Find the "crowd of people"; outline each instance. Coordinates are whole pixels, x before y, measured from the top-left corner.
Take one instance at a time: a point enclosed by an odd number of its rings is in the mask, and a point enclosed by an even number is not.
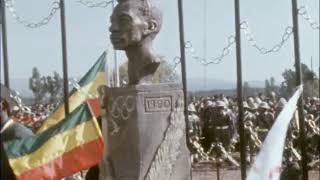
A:
[[[237,105],[237,97],[227,96],[221,94],[208,97],[191,97],[188,103],[189,120],[188,125],[188,135],[191,146],[192,160],[194,164],[204,161],[210,161],[221,162],[228,167],[239,167],[239,154],[240,150],[239,141],[239,124],[238,119],[239,109]],[[243,114],[244,132],[246,144],[246,160],[248,164],[252,163],[259,151],[261,145],[279,114],[287,103],[287,99],[283,97],[279,97],[276,93],[272,93],[268,96],[261,93],[256,96],[248,96],[243,102],[243,106],[244,110]],[[308,97],[304,99],[304,114],[306,138],[305,143],[307,151],[307,158],[310,169],[315,168],[320,168],[320,164],[319,160],[320,156],[320,128],[320,99],[315,97]],[[10,117],[35,133],[56,108],[58,103],[48,103],[46,104],[35,104],[31,106],[13,106],[10,113]],[[283,161],[285,166],[290,167],[297,172],[298,176],[301,175],[301,168],[298,163],[301,159],[299,132],[301,128],[299,122],[298,112],[296,112],[292,119],[287,135]],[[0,118],[5,119],[5,117]]]
[[[24,107],[15,106],[12,108],[11,117],[12,118],[16,121],[31,129],[34,133],[35,132],[41,127],[44,122],[50,115],[58,105],[57,103],[51,103],[41,104],[37,103],[30,106],[22,106]]]
[[[216,158],[220,158],[228,160],[233,165],[239,166],[232,157],[236,154],[240,152],[239,141],[239,130],[237,98],[221,94],[208,97],[190,97],[188,108],[189,116],[189,123],[188,128],[190,142],[193,146],[193,162],[205,161]],[[244,112],[243,123],[244,121],[244,132],[246,144],[247,163],[252,163],[259,150],[260,146],[266,137],[277,117],[286,104],[288,99],[279,96],[273,92],[268,96],[261,93],[257,94],[259,95],[246,97],[243,102]],[[309,97],[304,99],[304,113],[306,136],[305,144],[307,147],[308,161],[310,168],[319,168],[320,130],[320,99],[315,97]],[[301,158],[301,154],[299,148],[299,130],[301,129],[299,125],[298,110],[291,121],[286,140],[286,145],[284,153],[284,163],[298,165]]]

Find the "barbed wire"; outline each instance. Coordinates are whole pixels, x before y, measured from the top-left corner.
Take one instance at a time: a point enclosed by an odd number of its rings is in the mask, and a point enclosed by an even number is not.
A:
[[[105,0],[104,1],[96,2],[88,0],[77,0],[77,3],[79,3],[89,8],[105,8],[114,3],[114,0],[105,1]]]
[[[280,42],[276,44],[269,49],[263,47],[257,44],[253,34],[250,29],[247,21],[243,21],[240,26],[244,33],[246,39],[251,45],[253,47],[258,50],[262,54],[266,54],[278,52],[288,40],[293,33],[293,29],[291,26],[287,26],[283,35]],[[14,0],[5,0],[6,6],[9,10],[16,21],[21,24],[29,28],[38,28],[42,26],[47,25],[56,13],[60,8],[60,5],[58,1],[53,1],[51,9],[49,15],[43,18],[37,22],[31,22],[23,19],[17,12],[14,6],[15,2]],[[228,42],[226,46],[222,50],[221,54],[217,57],[208,59],[198,56],[196,51],[193,46],[190,40],[185,43],[186,52],[191,54],[191,57],[199,62],[202,66],[207,66],[211,64],[218,64],[230,53],[231,47],[235,42],[235,37],[236,36],[232,35],[228,37]],[[104,8],[113,3],[114,3],[114,0],[96,2],[88,0],[78,0],[77,2],[87,7],[92,8]],[[306,6],[301,6],[298,10],[298,14],[304,18],[310,25],[314,29],[319,29],[319,23],[315,22],[309,14]],[[180,57],[174,57],[174,71],[180,63]]]
[[[290,37],[293,33],[293,28],[292,26],[288,26],[286,27],[281,39],[279,43],[278,43],[271,47],[273,48],[268,49],[258,45],[255,39],[254,40],[254,36],[249,27],[249,25],[247,21],[243,21],[242,23],[241,21],[241,31],[242,29],[247,40],[248,41],[250,42],[252,46],[258,50],[261,54],[266,54],[278,52],[289,39]],[[310,25],[312,29],[319,29],[319,23],[316,22],[309,14],[306,6],[302,6],[298,8],[298,14],[304,18]]]
[[[32,28],[37,28],[45,25],[48,24],[53,17],[60,8],[60,6],[59,1],[55,1],[52,3],[52,7],[50,11],[49,15],[43,18],[37,22],[31,22],[24,19],[18,14],[16,9],[14,6],[16,1],[12,0],[5,0],[6,7],[8,8],[14,18],[18,23],[22,24],[27,27]],[[77,0],[77,2],[87,7],[92,8],[105,8],[114,3],[114,0],[105,0],[98,2],[96,2],[88,0]],[[318,30],[319,28],[319,23],[316,22],[310,15],[308,11],[306,6],[301,6],[298,10],[298,14],[305,20],[309,23],[312,29],[314,29]],[[257,44],[253,44],[253,45],[260,53],[265,54],[266,54],[279,51],[280,46],[282,46],[283,41],[279,42],[281,43],[275,45],[274,47],[269,50],[267,50],[264,48],[260,48]],[[252,37],[253,37],[251,33],[248,28],[248,23],[246,22],[242,22],[243,27],[244,31],[246,34],[246,36],[250,42],[255,42]],[[224,56],[222,55],[229,51],[227,50],[229,49],[224,49],[224,52],[219,57],[215,58],[207,63],[205,64],[215,64],[219,63]],[[191,52],[193,54],[192,56],[196,59],[201,62],[207,62],[207,60],[198,56],[194,56],[194,54],[195,53]],[[287,32],[288,33],[292,34],[291,30],[293,28],[288,26],[286,29],[286,34],[285,32],[284,36],[287,36]],[[185,44],[190,44],[190,41]]]
[[[308,11],[306,6],[301,6],[298,10],[298,14],[304,19],[308,22],[312,29],[320,30],[319,29],[319,23],[316,22],[310,15]]]
[[[220,55],[214,58],[208,59],[203,58],[197,55],[197,51],[194,49],[192,44],[191,41],[187,41],[185,44],[185,46],[186,52],[190,54],[192,58],[196,60],[202,65],[207,66],[211,64],[219,64],[222,60],[224,58],[228,55],[230,54],[231,47],[235,42],[235,37],[232,35],[228,37],[227,44],[225,47],[223,47]],[[180,63],[182,59],[178,56],[175,56],[173,62],[174,63],[173,67],[175,70]]]
[[[39,21],[33,21],[27,20],[21,17],[21,15],[19,15],[15,6],[15,0],[5,0],[5,4],[14,19],[20,24],[21,24],[26,27],[31,28],[38,28],[48,24],[54,16],[59,9],[60,9],[60,5],[59,1],[56,1],[52,2],[52,7],[48,15],[42,18],[41,17]],[[77,2],[87,7],[92,8],[105,8],[114,2],[114,0],[104,1],[97,2],[85,0],[78,0]]]
[[[289,39],[293,32],[293,28],[290,26],[288,26],[286,27],[281,39],[280,42],[272,46],[272,48],[268,49],[257,44],[257,42],[254,37],[254,36],[249,27],[249,25],[247,21],[243,21],[240,25],[241,26],[241,30],[243,30],[246,39],[251,45],[251,46],[258,50],[260,53],[265,55],[266,54],[278,52]]]
[[[292,26],[288,26],[286,27],[281,39],[279,43],[277,43],[270,48],[269,49],[262,46],[257,43],[247,21],[243,21],[240,26],[242,31],[244,32],[244,35],[246,39],[259,53],[264,55],[277,52],[281,50],[281,49],[284,45],[289,39],[293,33],[293,28]],[[197,55],[196,51],[193,47],[191,41],[187,41],[185,44],[186,52],[190,53],[192,58],[198,61],[201,65],[206,66],[207,66],[211,64],[218,64],[230,53],[231,47],[235,42],[235,36],[232,35],[228,37],[228,43],[223,49],[221,55],[215,58],[207,59],[204,58]],[[306,6],[301,6],[298,10],[298,14],[309,23],[312,29],[314,29],[318,30],[319,28],[319,23],[318,23],[310,16]],[[179,56],[175,56],[173,60],[173,66],[175,70],[180,63],[181,59]]]
[[[249,27],[249,25],[247,21],[243,21],[240,25],[241,29],[244,33],[246,40],[250,43],[252,47],[253,47],[260,52],[259,53],[264,55],[272,53],[278,52],[289,39],[293,32],[293,30],[291,26],[286,27],[284,34],[282,36],[281,41],[273,46],[271,47],[273,48],[268,49],[257,44],[257,42],[254,37],[254,36]],[[230,35],[227,41],[227,45],[222,49],[221,53],[218,57],[207,59],[198,56],[196,51],[193,47],[191,41],[186,41],[185,46],[186,52],[191,54],[192,59],[194,59],[204,66],[207,66],[211,64],[217,64],[221,63],[224,58],[228,55],[230,54],[231,48],[234,43],[235,45],[235,37],[234,35]],[[181,60],[179,56],[176,56],[173,61],[174,65],[173,64],[174,70],[180,64],[180,60]]]
[[[23,19],[17,12],[16,8],[15,7],[15,1],[13,0],[5,0],[6,7],[7,7],[9,11],[12,15],[15,20],[20,24],[24,25],[25,27],[32,28],[38,28],[42,26],[47,25],[56,13],[60,8],[60,4],[59,1],[55,1],[52,3],[52,7],[49,14],[45,17],[42,18],[38,21],[36,21],[34,22]]]
[[[178,67],[178,66],[181,62],[181,58],[178,56],[177,56],[173,58],[173,68],[175,72],[176,70]]]
[[[220,55],[217,57],[209,59],[201,58],[203,57],[198,56],[196,50],[194,49],[192,44],[191,41],[187,41],[185,44],[186,51],[190,53],[193,59],[197,60],[199,62],[203,65],[206,66],[210,64],[219,64],[222,60],[225,57],[230,53],[231,47],[235,42],[235,37],[232,35],[228,37],[227,44],[222,50]]]

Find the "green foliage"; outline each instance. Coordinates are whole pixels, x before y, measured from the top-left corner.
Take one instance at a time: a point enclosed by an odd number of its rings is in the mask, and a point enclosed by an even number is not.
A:
[[[318,97],[319,95],[319,80],[317,79],[315,80],[311,80],[305,83],[304,90],[304,96],[307,97]]]
[[[309,69],[307,65],[301,63],[302,78],[302,82],[304,85],[304,90],[303,94],[305,97],[318,96],[319,96],[319,81],[316,77],[316,74]],[[283,73],[282,75],[284,79],[284,80],[281,85],[280,89],[281,95],[287,97],[291,96],[295,89],[296,85],[296,73],[295,71],[290,69],[286,69]]]
[[[270,87],[272,91],[275,91],[277,87],[276,88],[275,79],[276,78],[272,77],[270,79]]]
[[[46,77],[47,81],[46,80],[48,91],[49,96],[50,94],[50,98],[49,100],[50,102],[54,102],[58,99],[60,98],[61,93],[63,85],[63,80],[60,76],[55,70],[54,73],[53,77],[49,76]]]
[[[160,63],[160,65],[154,76],[153,83],[160,83],[173,82],[178,80],[178,76],[177,75],[174,71],[174,69],[167,61],[166,62],[162,56]]]
[[[32,75],[29,80],[29,87],[33,93],[35,98],[35,100],[37,103],[41,101],[43,98],[47,90],[47,87],[45,82],[45,78],[43,76],[42,78],[39,71],[35,66],[32,71]]]
[[[252,90],[248,82],[246,80],[243,85],[243,96],[246,97],[250,96],[252,94]]]
[[[266,79],[265,82],[265,93],[268,97],[269,96],[273,93],[271,92],[275,92],[277,91],[279,87],[275,84],[275,78],[273,77],[269,78],[271,79]]]
[[[32,71],[32,75],[29,79],[29,87],[32,92],[33,92],[35,99],[35,103],[40,103],[44,100],[49,96],[49,101],[52,102],[56,101],[61,93],[63,80],[57,72],[54,72],[53,77],[51,76],[41,76],[40,72],[39,71],[35,66]]]
[[[269,81],[267,78],[265,81],[265,94],[270,94],[271,90],[271,86]]]

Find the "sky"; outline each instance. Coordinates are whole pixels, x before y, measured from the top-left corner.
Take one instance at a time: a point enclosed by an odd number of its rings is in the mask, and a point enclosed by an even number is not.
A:
[[[60,15],[58,11],[49,23],[42,27],[34,29],[27,28],[16,22],[11,14],[7,11],[7,22],[10,78],[27,78],[31,76],[32,68],[36,66],[44,76],[56,71],[62,74],[62,58],[60,24]],[[74,0],[66,0],[66,10],[68,61],[69,77],[81,77],[106,49],[109,53],[107,66],[111,70],[114,66],[113,51],[109,38],[109,18],[112,12],[112,7],[102,8],[88,8],[78,3]],[[213,58],[219,56],[226,45],[229,36],[235,34],[234,19],[234,0],[184,0],[185,39],[192,42],[196,54],[202,57]],[[291,0],[242,0],[240,3],[241,21],[247,21],[258,45],[269,48],[280,42],[287,26],[292,26]],[[263,81],[268,78],[275,77],[276,81],[281,82],[282,78],[281,74],[286,69],[293,69],[294,59],[293,36],[286,42],[279,52],[266,55],[262,55],[255,49],[246,40],[242,31],[242,55],[243,81]],[[168,62],[173,64],[173,58],[180,55],[177,0],[158,0],[164,15],[162,30],[154,42],[153,48],[156,53],[164,56]],[[232,81],[236,81],[236,66],[235,45],[233,45],[229,55],[224,58],[220,64],[209,65],[205,68],[197,61],[192,58],[191,54],[187,52],[187,78],[199,78],[204,79],[204,77]],[[318,72],[319,66],[319,30],[313,30],[307,22],[299,16],[299,24],[301,55],[302,62],[310,66],[312,56],[314,70]],[[19,15],[25,20],[36,21],[49,14],[53,0],[15,0],[15,7]],[[319,23],[319,0],[298,0],[298,7],[305,5],[308,9],[309,14]],[[123,63],[126,59],[122,52],[117,52],[119,63]],[[1,61],[1,69],[4,66]]]

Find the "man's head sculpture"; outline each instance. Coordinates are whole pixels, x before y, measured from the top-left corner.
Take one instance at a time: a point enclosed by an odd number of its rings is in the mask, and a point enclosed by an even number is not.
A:
[[[162,23],[162,12],[148,0],[118,0],[118,4],[115,8],[111,17],[111,25],[110,29],[111,35],[111,41],[115,49],[125,51],[128,58],[128,68],[129,84],[132,85],[149,82],[159,65],[157,57],[152,54],[151,50],[152,42],[160,30]]]

